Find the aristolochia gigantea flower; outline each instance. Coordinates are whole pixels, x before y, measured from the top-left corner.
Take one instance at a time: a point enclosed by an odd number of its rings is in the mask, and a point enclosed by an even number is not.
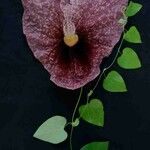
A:
[[[61,87],[72,89],[76,89],[83,86],[97,77],[100,73],[100,69],[99,67],[104,57],[109,56],[113,48],[119,40],[121,35],[125,27],[118,22],[123,16],[123,12],[128,0],[22,0],[24,8],[23,23],[23,31],[27,38],[28,43],[35,57],[40,61],[51,76],[50,79],[56,84]]]

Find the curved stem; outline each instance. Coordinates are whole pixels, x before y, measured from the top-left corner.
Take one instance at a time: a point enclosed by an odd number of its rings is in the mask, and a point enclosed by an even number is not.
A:
[[[73,112],[72,119],[71,120],[73,124],[75,117],[75,116],[78,106],[80,102],[83,91],[83,87],[82,86],[80,92],[77,103],[76,104],[75,108]],[[73,150],[72,143],[72,139],[73,131],[74,127],[72,126],[71,126],[70,139],[70,150]]]

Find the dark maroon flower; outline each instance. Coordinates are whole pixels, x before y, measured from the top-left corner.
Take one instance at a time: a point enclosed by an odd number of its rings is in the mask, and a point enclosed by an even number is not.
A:
[[[28,43],[35,57],[40,61],[51,76],[50,78],[53,82],[59,86],[70,89],[76,89],[83,86],[89,82],[97,77],[100,73],[99,65],[101,64],[103,58],[110,55],[113,48],[119,40],[124,27],[118,22],[123,16],[123,11],[127,4],[127,0],[22,0],[24,8],[23,23],[23,31],[27,38]]]

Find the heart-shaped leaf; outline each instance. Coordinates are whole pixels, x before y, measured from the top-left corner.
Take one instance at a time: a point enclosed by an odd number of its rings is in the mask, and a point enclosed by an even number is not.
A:
[[[124,35],[124,39],[129,42],[134,43],[142,43],[140,34],[136,27],[134,26],[132,26]]]
[[[133,2],[134,1],[130,1],[129,5],[126,10],[126,13],[125,13],[127,17],[129,17],[133,16],[139,12],[141,10],[142,6],[141,4]]]
[[[109,142],[94,142],[90,143],[81,148],[81,150],[108,150]]]
[[[97,99],[94,99],[90,101],[91,102],[85,105],[80,106],[79,111],[79,115],[80,113],[81,118],[90,123],[98,126],[104,126],[104,114],[103,105],[101,101]]]
[[[103,85],[104,89],[110,92],[126,92],[127,90],[125,83],[122,77],[119,73],[115,71],[111,71],[104,80],[103,83]]]
[[[120,67],[124,68],[125,69],[136,69],[141,67],[141,63],[137,55],[133,49],[129,48],[125,48],[123,51],[123,54],[119,57],[117,61]]]
[[[34,136],[34,137],[39,139],[53,144],[57,144],[62,142],[67,139],[67,134],[65,130],[64,130],[66,123],[67,122],[65,118],[60,116],[55,116],[51,118],[44,122],[38,129],[33,136]]]

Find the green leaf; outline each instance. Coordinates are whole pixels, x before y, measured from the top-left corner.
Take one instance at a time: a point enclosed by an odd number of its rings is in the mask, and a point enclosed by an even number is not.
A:
[[[80,113],[81,118],[90,123],[98,126],[104,126],[104,114],[103,105],[101,101],[97,99],[94,99],[90,101],[91,102],[85,105],[80,106],[79,111],[79,115]]]
[[[122,77],[119,73],[115,71],[111,71],[104,80],[103,83],[103,85],[104,89],[110,92],[126,92],[127,91],[125,83]]]
[[[141,67],[141,63],[137,55],[133,49],[129,48],[125,48],[123,51],[123,54],[119,57],[117,61],[120,67],[124,68],[125,69],[136,69]]]
[[[38,129],[33,136],[36,138],[37,138],[46,142],[53,143],[53,144],[57,144],[62,142],[67,139],[67,134],[65,130],[64,130],[66,123],[67,122],[65,118],[60,116],[55,116],[51,118],[44,122]]]
[[[94,142],[90,143],[81,148],[81,150],[108,150],[109,142]]]
[[[134,1],[130,1],[129,6],[127,8],[125,13],[127,17],[130,17],[135,15],[141,10],[142,6],[141,4],[133,2]]]
[[[134,26],[132,26],[124,35],[124,39],[129,42],[134,43],[142,43],[140,34],[136,27]]]

